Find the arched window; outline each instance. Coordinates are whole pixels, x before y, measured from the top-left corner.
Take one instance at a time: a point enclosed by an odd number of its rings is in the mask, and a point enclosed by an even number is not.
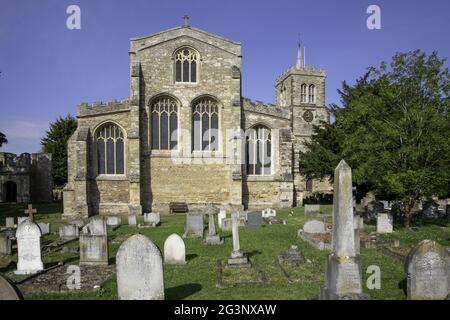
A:
[[[246,155],[247,175],[271,175],[271,130],[264,126],[258,126],[248,130],[246,134]]]
[[[307,103],[307,86],[306,84],[302,84],[301,87],[301,94],[300,92],[301,99],[301,103]]]
[[[107,123],[97,132],[96,137],[97,156],[98,174],[124,174],[124,135],[121,129],[116,125],[112,123]]]
[[[162,96],[152,101],[151,106],[151,127],[152,145],[152,149],[157,150],[172,150],[177,148],[178,109],[179,103],[174,98],[167,96]]]
[[[175,54],[175,82],[193,83],[197,82],[198,67],[199,55],[195,50],[186,47],[178,50]]]
[[[283,107],[287,105],[287,101],[286,88],[284,84],[282,84],[280,91],[280,107],[281,105]]]
[[[218,102],[214,99],[207,97],[201,98],[195,101],[193,107],[193,150],[215,151],[218,150],[219,130],[219,109]]]
[[[309,87],[309,103],[311,104],[315,104],[316,102],[315,98],[316,94],[316,89],[315,85],[311,84]]]

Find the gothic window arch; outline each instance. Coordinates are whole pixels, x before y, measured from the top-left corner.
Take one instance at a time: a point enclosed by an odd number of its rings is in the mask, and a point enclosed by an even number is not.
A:
[[[172,150],[177,148],[178,136],[177,138],[178,124],[178,115],[179,103],[176,99],[169,96],[164,95],[152,100],[150,108],[151,116],[151,145],[153,150]]]
[[[198,78],[198,67],[200,58],[199,53],[195,50],[188,47],[184,47],[177,50],[174,55],[175,65],[175,82],[180,83],[196,83]]]
[[[302,84],[301,87],[300,93],[301,103],[307,103],[307,86],[306,84]]]
[[[97,157],[97,173],[100,175],[104,174],[113,175],[120,175],[124,174],[125,159],[124,148],[124,134],[121,128],[116,124],[107,122],[97,132],[95,137],[96,141]]]
[[[249,129],[246,134],[246,159],[247,175],[270,175],[272,170],[271,165],[271,130],[263,125],[259,125]]]
[[[309,103],[311,104],[315,104],[316,102],[316,89],[315,85],[311,84],[310,86],[309,84]]]
[[[203,97],[202,98],[196,99],[193,104],[193,118],[192,143],[194,151],[217,151],[219,146],[218,144],[219,140],[219,104],[213,97]]]

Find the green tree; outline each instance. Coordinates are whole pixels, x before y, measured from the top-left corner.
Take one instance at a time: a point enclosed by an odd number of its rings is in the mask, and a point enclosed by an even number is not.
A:
[[[66,117],[59,117],[55,122],[51,123],[48,131],[46,131],[46,136],[40,140],[43,148],[43,152],[52,154],[52,168],[53,182],[55,186],[63,186],[67,181],[67,143],[72,134],[74,133],[77,127],[77,119],[68,114]]]
[[[1,131],[0,133],[0,148],[3,144],[7,144],[8,142],[8,140],[6,138],[5,133],[4,135]]]
[[[331,110],[335,117],[335,122],[331,125],[326,124],[316,132],[306,151],[302,153],[300,165],[310,177],[332,176],[332,170],[343,157],[353,168],[354,183],[358,186],[365,186],[402,202],[405,216],[405,226],[410,228],[412,220],[412,210],[421,198],[448,194],[450,179],[450,123],[449,119],[450,91],[450,75],[448,69],[444,67],[445,60],[440,59],[435,52],[428,56],[422,52],[418,50],[408,53],[397,53],[390,64],[382,63],[379,68],[372,68],[352,86],[344,82],[343,89],[339,91],[343,106],[332,105]]]

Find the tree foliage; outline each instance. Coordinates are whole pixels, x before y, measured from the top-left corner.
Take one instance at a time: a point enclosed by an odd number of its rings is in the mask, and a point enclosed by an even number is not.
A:
[[[1,131],[0,133],[0,148],[3,144],[7,144],[8,142],[8,140],[6,138],[5,133],[4,135]]]
[[[377,193],[402,201],[406,226],[410,226],[412,209],[422,197],[449,194],[450,170],[450,123],[449,119],[450,91],[450,77],[448,69],[444,68],[445,60],[441,60],[435,52],[428,56],[422,52],[418,50],[408,53],[397,53],[390,64],[382,63],[379,68],[372,68],[352,86],[344,82],[340,91],[342,106],[332,105],[330,108],[336,119],[332,125],[324,123],[322,128],[315,128],[315,134],[306,151],[302,153],[300,165],[305,173],[314,178],[331,176],[336,165],[342,157],[352,166],[354,182],[357,186],[367,186]]]
[[[67,143],[72,134],[74,133],[77,127],[77,119],[68,114],[66,117],[59,117],[55,122],[51,123],[48,131],[46,131],[46,135],[41,140],[41,144],[43,148],[43,152],[52,154],[52,168],[53,182],[55,186],[63,186],[67,181]]]

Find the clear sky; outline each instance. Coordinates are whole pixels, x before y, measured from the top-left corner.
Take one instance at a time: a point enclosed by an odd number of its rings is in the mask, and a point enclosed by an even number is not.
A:
[[[395,52],[421,49],[429,53],[435,50],[443,57],[450,57],[450,0],[343,0],[168,0],[0,0],[0,126],[0,131],[6,134],[9,141],[0,151],[20,153],[40,151],[40,141],[49,123],[61,115],[75,114],[78,102],[105,101],[129,96],[129,38],[152,33],[181,25],[183,15],[188,14],[192,26],[242,43],[243,59],[243,96],[268,102],[274,102],[274,81],[282,72],[295,63],[298,32],[307,49],[306,64],[325,68],[328,74],[326,99],[328,104],[339,102],[338,90],[343,80],[353,83],[368,67],[390,59]],[[373,3],[381,8],[381,30],[369,30],[366,25],[367,9]],[[81,30],[67,30],[67,6],[77,4],[81,9]]]

